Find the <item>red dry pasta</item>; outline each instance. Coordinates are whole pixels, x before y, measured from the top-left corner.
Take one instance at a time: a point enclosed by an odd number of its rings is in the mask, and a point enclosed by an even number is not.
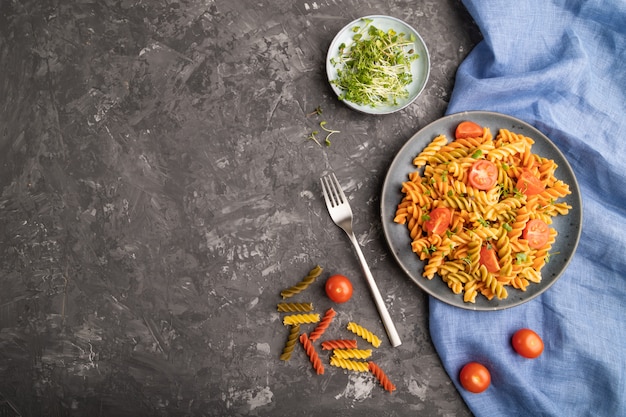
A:
[[[321,343],[322,350],[346,349],[357,349],[357,341],[352,339],[336,339],[334,340],[328,340]]]
[[[326,312],[321,320],[315,329],[310,333],[309,338],[311,342],[316,341],[326,330],[332,321],[336,314],[333,308],[329,308]]]
[[[320,358],[313,345],[305,333],[300,335],[300,341],[306,353],[309,358],[312,365],[318,375],[324,374],[324,366]]]
[[[376,377],[383,388],[389,392],[396,390],[396,386],[391,382],[387,376],[379,366],[373,361],[369,361],[368,364],[370,372]]]

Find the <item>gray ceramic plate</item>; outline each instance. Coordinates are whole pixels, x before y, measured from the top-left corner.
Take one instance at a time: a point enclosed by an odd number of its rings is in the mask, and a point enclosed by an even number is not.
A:
[[[405,22],[393,17],[381,15],[364,16],[353,21],[340,30],[333,40],[329,48],[326,61],[326,69],[329,82],[337,78],[337,68],[331,63],[331,59],[339,57],[339,45],[344,44],[348,46],[353,42],[352,38],[355,34],[352,30],[356,27],[364,27],[368,18],[373,26],[385,31],[392,29],[399,33],[403,33],[408,36],[413,35],[414,39],[414,50],[420,57],[411,63],[413,81],[406,87],[409,94],[407,98],[399,99],[397,105],[383,105],[375,107],[361,105],[344,99],[344,103],[352,109],[365,113],[379,115],[393,113],[410,105],[420,94],[423,90],[429,77],[430,65],[430,58],[426,45],[417,31]],[[342,93],[341,89],[331,82],[331,87],[338,96]]]
[[[394,256],[404,271],[419,287],[432,296],[446,303],[459,307],[472,310],[499,310],[519,305],[536,297],[548,289],[560,276],[566,268],[574,254],[580,238],[582,223],[582,204],[580,192],[576,178],[568,162],[558,148],[542,133],[530,125],[514,117],[492,112],[474,111],[449,115],[430,124],[419,131],[404,145],[395,158],[390,167],[383,186],[381,208],[382,223],[386,239]],[[462,298],[462,294],[455,295],[438,275],[430,281],[422,276],[424,262],[412,251],[407,227],[393,222],[397,206],[403,196],[401,192],[402,182],[407,181],[409,173],[415,170],[412,160],[436,135],[443,134],[452,140],[456,126],[463,120],[470,120],[491,129],[494,137],[501,128],[526,135],[535,141],[532,148],[534,153],[554,160],[558,166],[555,175],[570,186],[571,194],[564,199],[558,200],[567,202],[572,208],[567,215],[554,217],[552,226],[559,232],[552,249],[550,260],[542,270],[542,283],[530,283],[525,292],[507,286],[508,298],[501,300],[495,299],[489,300],[480,295],[476,297],[476,303],[465,303]]]

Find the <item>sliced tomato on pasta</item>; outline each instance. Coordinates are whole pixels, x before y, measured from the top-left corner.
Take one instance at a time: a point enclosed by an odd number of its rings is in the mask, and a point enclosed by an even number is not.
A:
[[[469,121],[464,121],[458,124],[455,133],[455,139],[461,139],[482,137],[483,133],[483,128],[479,125],[473,122]]]
[[[444,233],[448,228],[450,224],[452,215],[452,211],[448,208],[444,207],[439,207],[434,209],[430,212],[429,217],[424,223],[424,228],[427,232],[440,235]]]
[[[488,160],[478,160],[472,164],[468,177],[470,184],[475,188],[482,190],[490,190],[496,185],[498,178],[498,169],[495,163]]]
[[[550,237],[550,229],[546,222],[540,219],[533,219],[528,221],[522,233],[522,237],[527,240],[530,248],[537,249],[544,247],[547,243]]]
[[[500,268],[496,252],[494,248],[490,246],[483,246],[480,251],[480,255],[479,262],[480,264],[485,266],[488,272],[494,273],[499,271]]]
[[[527,196],[539,194],[545,190],[545,188],[543,184],[538,177],[537,177],[529,170],[525,169],[522,172],[516,184],[516,189]]]

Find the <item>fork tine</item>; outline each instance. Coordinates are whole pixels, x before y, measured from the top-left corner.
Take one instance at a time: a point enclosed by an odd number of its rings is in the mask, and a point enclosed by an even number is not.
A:
[[[328,207],[332,207],[333,205],[331,200],[330,199],[329,193],[327,190],[327,186],[325,181],[326,179],[326,177],[321,177],[320,179],[323,193],[326,204]]]
[[[328,194],[328,202],[330,203],[330,207],[335,207],[346,202],[346,198],[340,185],[334,173],[332,173],[322,178],[322,185],[325,198]]]
[[[339,200],[335,185],[330,174],[326,176],[321,178],[322,186],[323,191],[326,202],[329,207],[335,207],[340,203]]]
[[[333,171],[332,176],[333,180],[334,178],[334,184],[336,187],[337,194],[339,198],[339,203],[346,203],[347,199],[340,184]]]

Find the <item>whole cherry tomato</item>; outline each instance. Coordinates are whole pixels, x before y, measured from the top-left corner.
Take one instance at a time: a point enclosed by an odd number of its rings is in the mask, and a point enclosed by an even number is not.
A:
[[[526,358],[530,358],[531,359],[536,358],[542,354],[544,348],[544,344],[540,336],[532,330],[527,328],[523,328],[514,333],[511,341],[514,349],[517,353]]]
[[[475,362],[469,362],[461,370],[459,377],[461,385],[467,390],[473,393],[480,393],[486,390],[489,386],[491,382],[491,375],[487,368],[482,364]]]
[[[351,297],[353,293],[353,287],[349,279],[343,275],[337,274],[329,277],[326,282],[325,287],[325,291],[328,297],[334,302],[339,303],[343,303],[348,301]]]

